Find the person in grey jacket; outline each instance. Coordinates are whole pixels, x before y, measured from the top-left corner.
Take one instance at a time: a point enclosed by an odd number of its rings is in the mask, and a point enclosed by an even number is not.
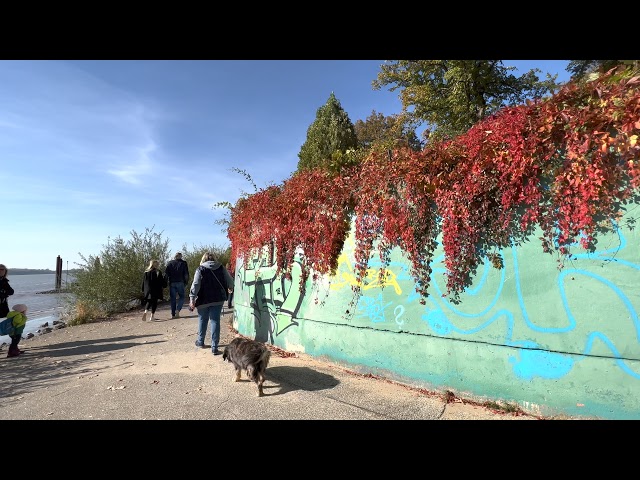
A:
[[[218,349],[220,334],[220,321],[223,305],[227,301],[229,292],[233,291],[234,285],[234,280],[226,269],[215,257],[213,253],[207,251],[202,257],[200,265],[196,271],[190,290],[190,302],[189,307],[192,312],[195,307],[198,311],[198,330],[195,345],[200,348],[206,348],[204,340],[209,322],[211,325],[212,354],[219,356],[222,352]]]
[[[172,318],[178,318],[179,316],[185,300],[185,290],[189,280],[189,271],[187,262],[182,259],[182,252],[177,252],[174,257],[175,258],[168,263],[165,271],[168,281],[169,287],[171,314]]]

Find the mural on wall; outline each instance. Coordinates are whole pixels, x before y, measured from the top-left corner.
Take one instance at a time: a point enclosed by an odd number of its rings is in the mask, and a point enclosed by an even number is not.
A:
[[[250,298],[249,303],[253,311],[254,322],[256,334],[256,340],[273,343],[273,337],[279,335],[288,328],[298,325],[297,319],[303,296],[298,287],[300,276],[300,267],[296,264],[292,270],[292,277],[289,281],[282,276],[275,277],[276,268],[273,262],[267,265],[267,259],[261,255],[257,255],[248,262],[250,266],[246,268],[242,265],[237,266],[237,275],[242,283],[241,291]]]
[[[422,305],[401,252],[394,253],[382,279],[378,274],[381,264],[372,258],[367,277],[355,302],[352,288],[357,285],[352,263],[353,238],[348,238],[335,276],[327,279],[325,298],[319,301],[317,289],[313,300],[309,298],[314,288],[309,280],[306,298],[299,290],[300,266],[294,265],[290,281],[275,275],[276,268],[266,255],[258,255],[250,260],[248,268],[239,267],[238,272],[243,294],[252,308],[257,339],[273,343],[276,338],[315,314],[315,309],[319,307],[331,312],[340,311],[349,325],[421,335],[463,338],[515,347],[509,360],[514,375],[521,380],[561,378],[569,374],[576,364],[589,356],[606,356],[614,359],[618,368],[631,379],[640,379],[640,372],[632,367],[640,358],[639,290],[640,254],[632,219],[627,216],[625,228],[614,227],[608,235],[601,235],[597,251],[588,252],[575,245],[575,254],[560,271],[553,256],[541,253],[539,245],[517,246],[501,252],[501,268],[495,269],[488,257],[459,304],[450,303],[444,293],[443,255],[433,257],[433,280],[426,303]],[[607,312],[603,317],[594,318],[594,312]],[[334,314],[328,321],[341,321]],[[636,241],[629,243],[627,235],[632,235]]]

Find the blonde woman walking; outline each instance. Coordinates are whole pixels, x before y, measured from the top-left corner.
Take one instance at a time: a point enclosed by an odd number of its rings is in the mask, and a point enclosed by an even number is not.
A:
[[[159,269],[159,260],[151,260],[147,269],[145,270],[142,283],[142,291],[144,296],[143,303],[145,309],[142,317],[142,321],[146,321],[149,310],[151,311],[151,315],[149,321],[155,321],[155,313],[157,308],[158,300],[163,298],[163,290],[167,285],[166,277],[164,275]]]

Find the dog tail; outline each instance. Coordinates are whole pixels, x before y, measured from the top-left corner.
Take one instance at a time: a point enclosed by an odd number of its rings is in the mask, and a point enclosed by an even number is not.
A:
[[[258,364],[262,367],[259,369],[263,372],[265,371],[268,365],[271,353],[266,347],[265,347],[259,359]]]
[[[260,355],[255,364],[251,364],[247,366],[247,374],[250,379],[257,383],[260,381],[260,375],[264,376],[264,373],[268,365],[271,353],[267,348],[263,346]]]
[[[270,358],[271,352],[266,347],[260,357],[260,362],[264,362],[265,370],[267,366]]]

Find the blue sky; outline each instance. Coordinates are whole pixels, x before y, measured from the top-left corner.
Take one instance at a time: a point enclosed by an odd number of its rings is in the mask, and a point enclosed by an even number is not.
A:
[[[259,188],[284,182],[297,168],[298,154],[317,111],[333,92],[353,123],[367,118],[374,110],[387,116],[401,111],[398,91],[372,90],[371,83],[376,77],[384,60],[93,60],[89,61],[5,60],[0,61],[0,136],[3,231],[0,237],[0,261],[10,268],[56,268],[56,256],[61,255],[64,268],[75,268],[83,256],[98,255],[106,244],[119,236],[128,241],[133,230],[141,234],[149,227],[170,241],[171,252],[202,245],[229,246],[229,241],[217,221],[225,214],[212,206],[219,201],[235,202],[243,192],[253,193],[253,186],[231,168],[246,170]],[[504,64],[518,67],[521,72],[535,67],[558,76],[559,81],[568,81],[567,60],[504,60]]]

